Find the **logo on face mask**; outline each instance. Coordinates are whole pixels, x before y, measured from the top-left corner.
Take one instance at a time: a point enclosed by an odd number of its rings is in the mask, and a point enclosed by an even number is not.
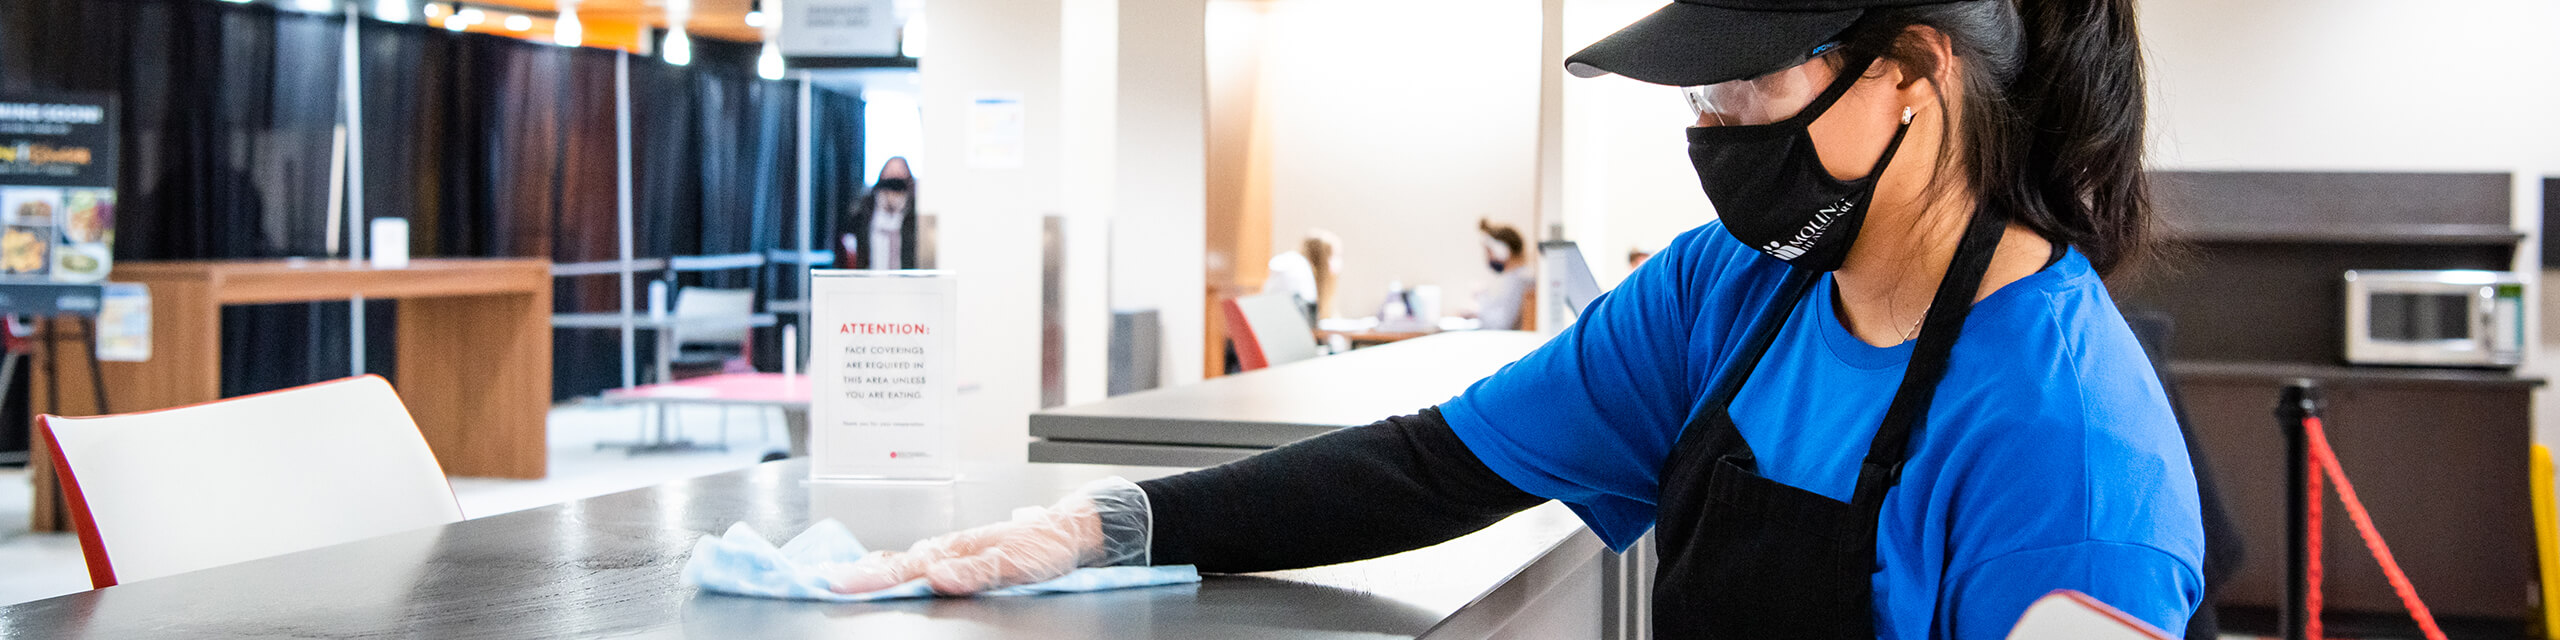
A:
[[[1827,231],[1832,222],[1849,211],[1852,205],[1849,199],[1843,199],[1817,211],[1810,221],[1791,237],[1782,241],[1771,241],[1759,249],[1781,260],[1792,260],[1805,254]]]

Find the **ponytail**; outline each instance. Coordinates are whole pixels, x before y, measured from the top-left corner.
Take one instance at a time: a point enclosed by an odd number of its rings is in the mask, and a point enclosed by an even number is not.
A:
[[[2102,274],[2142,262],[2153,249],[2153,230],[2142,156],[2145,145],[2146,92],[2132,0],[2092,0],[2062,1],[2022,0],[2018,5],[2024,34],[2024,59],[2009,96],[2027,122],[2025,180],[2039,192],[2043,206],[2027,208],[2021,221],[2043,233],[2079,246]]]
[[[2075,245],[2101,274],[2112,276],[2139,268],[2158,251],[2143,164],[2146,92],[2132,0],[1968,0],[1872,12],[1851,30],[1849,47],[1866,50],[1933,78],[1941,63],[1928,48],[1907,35],[1908,26],[1929,26],[1946,36],[1961,64],[1962,102],[1956,142],[1940,150],[1942,171],[1956,171],[1983,205],[2053,241]]]

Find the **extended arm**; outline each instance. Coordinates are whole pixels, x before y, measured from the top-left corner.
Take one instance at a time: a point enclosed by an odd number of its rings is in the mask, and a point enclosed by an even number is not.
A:
[[[1153,564],[1198,564],[1203,570],[1226,572],[1262,571],[1323,565],[1376,557],[1424,547],[1484,528],[1505,517],[1546,501],[1521,491],[1486,467],[1453,433],[1436,408],[1308,439],[1225,465],[1140,483],[1153,507]]]

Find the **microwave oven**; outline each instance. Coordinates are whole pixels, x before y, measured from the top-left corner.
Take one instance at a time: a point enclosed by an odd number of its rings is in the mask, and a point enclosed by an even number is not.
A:
[[[2350,364],[2480,367],[2513,367],[2522,364],[2524,345],[2524,288],[2522,279],[2512,272],[2469,270],[2352,270],[2345,272],[2345,356]]]

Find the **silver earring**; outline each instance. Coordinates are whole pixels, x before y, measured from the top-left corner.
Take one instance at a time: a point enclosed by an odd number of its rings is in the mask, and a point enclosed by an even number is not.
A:
[[[1905,125],[1910,124],[1913,120],[1915,113],[1914,109],[1907,105],[1902,112],[1901,123]]]

